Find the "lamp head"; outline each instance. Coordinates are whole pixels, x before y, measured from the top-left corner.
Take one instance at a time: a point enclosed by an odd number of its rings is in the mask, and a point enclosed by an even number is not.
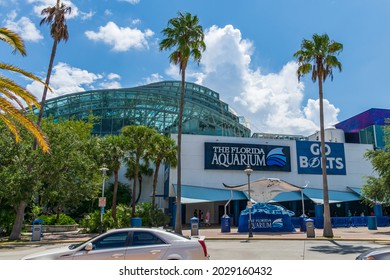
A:
[[[247,175],[250,175],[253,171],[249,165],[248,165],[244,171]]]

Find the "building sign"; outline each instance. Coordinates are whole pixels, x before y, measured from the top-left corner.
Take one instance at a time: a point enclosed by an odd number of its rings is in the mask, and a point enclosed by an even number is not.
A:
[[[322,174],[321,153],[321,142],[301,141],[297,141],[296,144],[297,152],[297,156],[298,174]],[[325,150],[327,162],[327,167],[326,165],[328,175],[346,175],[346,167],[344,147],[344,143],[334,143],[326,142],[325,145]]]
[[[284,146],[263,145],[249,144],[216,143],[205,143],[205,169],[232,170],[244,170],[249,165],[253,170],[266,171],[284,171],[291,172],[290,151],[290,146]]]

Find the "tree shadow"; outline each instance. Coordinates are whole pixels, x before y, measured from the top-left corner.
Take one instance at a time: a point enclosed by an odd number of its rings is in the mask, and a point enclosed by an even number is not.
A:
[[[372,249],[372,247],[361,245],[341,244],[333,240],[328,241],[333,244],[331,245],[314,246],[309,249],[309,251],[311,251],[318,252],[326,254],[339,254],[343,255],[352,254],[357,254],[362,253],[368,250]]]

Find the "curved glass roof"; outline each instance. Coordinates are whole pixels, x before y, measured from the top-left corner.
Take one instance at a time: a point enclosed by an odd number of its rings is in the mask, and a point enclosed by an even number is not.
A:
[[[74,93],[50,99],[45,102],[44,116],[52,115],[54,119],[63,118],[67,119],[73,117],[77,119],[87,119],[90,114],[96,115],[99,119],[92,132],[98,135],[115,134],[119,133],[122,127],[128,125],[142,125],[154,128],[163,134],[177,133],[177,127],[181,81],[165,81],[131,88],[117,89],[96,90]],[[228,105],[219,99],[219,94],[205,87],[192,83],[185,83],[185,102],[183,116],[183,134],[231,136],[244,137],[250,137],[250,129],[239,123],[239,117],[231,112]],[[37,108],[33,111],[37,114]]]

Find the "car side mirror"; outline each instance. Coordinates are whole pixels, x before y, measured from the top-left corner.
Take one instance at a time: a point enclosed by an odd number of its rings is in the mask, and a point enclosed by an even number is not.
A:
[[[84,249],[87,251],[89,251],[93,250],[93,244],[91,243],[87,243]]]

